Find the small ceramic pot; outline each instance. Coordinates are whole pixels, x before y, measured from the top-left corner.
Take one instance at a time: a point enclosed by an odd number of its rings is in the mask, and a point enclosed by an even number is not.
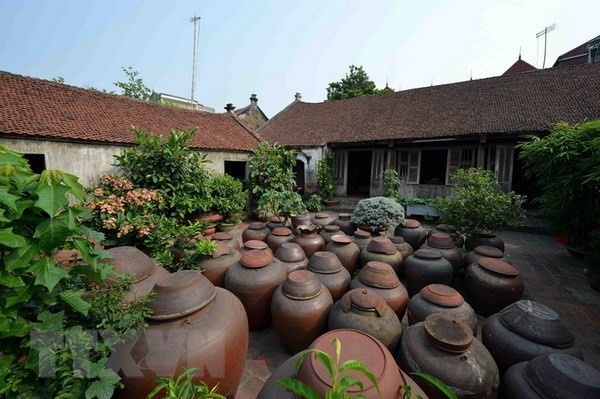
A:
[[[350,274],[343,266],[335,254],[323,251],[317,251],[309,261],[307,269],[313,272],[320,281],[329,291],[335,304],[346,292],[350,284],[351,278]]]
[[[465,241],[465,248],[467,251],[471,251],[478,246],[483,245],[491,246],[500,249],[503,253],[505,250],[505,246],[503,240],[491,232],[486,232],[476,235],[475,237],[471,236],[467,236],[467,238]]]
[[[403,259],[401,254],[387,237],[383,236],[376,237],[373,237],[365,249],[361,252],[360,261],[361,267],[372,261],[377,261],[390,264],[398,276],[400,276],[402,272]]]
[[[495,258],[505,262],[510,263],[502,251],[497,248],[489,246],[484,245],[480,245],[473,250],[467,253],[464,259],[463,263],[465,268],[474,263],[479,259],[483,257]]]
[[[316,213],[311,219],[312,224],[318,227],[318,232],[319,232],[323,230],[325,226],[330,224],[335,218],[331,216],[326,212],[319,212],[321,213]]]
[[[318,234],[324,239],[325,245],[329,244],[331,241],[332,236],[342,234],[340,230],[339,226],[333,225],[328,225],[323,228],[323,230]]]
[[[300,234],[295,237],[293,241],[294,242],[301,246],[307,258],[310,260],[313,254],[318,251],[323,251],[325,247],[325,243],[322,237],[318,235],[318,230],[317,226],[311,225],[302,225],[297,228],[300,230]]]
[[[293,241],[295,237],[290,229],[283,227],[277,227],[272,230],[271,234],[267,237],[265,241],[274,254],[280,246],[284,243],[288,243]]]
[[[308,261],[301,247],[295,243],[291,242],[289,243],[285,243],[280,246],[274,256],[279,259],[286,269],[288,275],[293,271],[306,269]]]
[[[462,249],[464,245],[465,240],[462,234],[459,233],[453,226],[449,226],[445,224],[439,224],[428,232],[427,236],[428,238],[431,234],[438,233],[444,233],[449,235],[452,239],[457,248]]]
[[[284,224],[285,224],[285,218],[280,216],[272,216],[266,224],[266,227],[270,229],[269,230],[273,231],[275,228],[286,227]]]
[[[222,242],[226,244],[234,250],[238,250],[240,249],[242,245],[239,239],[234,239],[232,234],[228,232],[216,232],[211,238],[212,240]]]
[[[203,275],[214,285],[218,287],[224,287],[224,283],[225,275],[228,269],[239,261],[241,257],[241,254],[223,242],[218,242],[217,250],[210,256],[203,256],[194,263],[203,271]]]
[[[396,248],[402,255],[403,259],[405,259],[409,256],[413,254],[414,252],[413,248],[404,240],[404,238],[397,236],[390,236],[389,238],[392,242]]]
[[[351,236],[353,235],[356,229],[356,224],[351,219],[351,213],[339,213],[337,218],[331,224],[339,226],[341,231],[345,234]]]
[[[365,249],[372,238],[371,234],[368,232],[363,230],[357,229],[355,231],[353,236],[354,242],[358,246],[361,251]]]
[[[441,255],[438,251],[431,249],[419,249],[412,255],[407,258],[404,263],[404,269],[410,298],[420,292],[422,288],[434,283],[447,285],[451,285],[453,274],[453,266],[445,259]]]
[[[265,251],[271,254],[272,255],[273,254],[271,250],[265,241],[255,240],[247,240],[249,241],[245,241],[239,251],[242,256],[246,253],[253,250],[258,250]]]
[[[352,237],[343,234],[339,234],[332,237],[331,242],[327,244],[325,250],[334,253],[338,258],[342,264],[352,276],[359,265],[360,255],[360,249],[356,244],[352,242]]]
[[[402,223],[397,226],[394,231],[394,235],[397,236],[403,237],[406,242],[410,244],[412,248],[416,251],[425,241],[427,233],[426,229],[420,224],[420,222],[414,219],[407,219]]]
[[[434,233],[428,237],[425,244],[420,247],[423,249],[429,248],[439,251],[443,258],[449,261],[453,268],[454,274],[458,274],[462,270],[463,264],[463,255],[461,250],[456,247],[452,238],[448,234],[442,233]]]
[[[253,222],[248,225],[248,227],[242,231],[242,241],[245,242],[251,240],[255,240],[264,241],[270,233],[270,229],[267,228],[265,223],[261,222]]]

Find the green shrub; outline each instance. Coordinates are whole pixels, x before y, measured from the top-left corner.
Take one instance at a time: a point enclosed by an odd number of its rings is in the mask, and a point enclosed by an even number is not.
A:
[[[322,203],[323,200],[321,196],[317,194],[312,194],[308,199],[304,201],[305,207],[309,210],[315,212],[321,212],[324,208],[323,204]]]
[[[325,200],[331,200],[335,195],[336,190],[335,179],[335,161],[334,156],[331,152],[325,153],[324,159],[318,161],[317,171],[318,191],[319,195]]]
[[[383,195],[384,197],[392,199],[401,204],[401,197],[399,191],[399,187],[403,181],[398,177],[397,171],[393,169],[388,169],[384,171],[383,180],[383,188],[384,186]]]
[[[287,220],[293,215],[305,213],[306,211],[302,198],[298,193],[288,190],[282,191],[270,190],[263,193],[263,194],[259,200],[257,209],[261,217],[282,216]]]
[[[352,215],[352,220],[358,225],[368,225],[374,228],[382,229],[402,223],[404,220],[404,208],[397,202],[388,198],[382,197],[374,197],[365,199],[359,201]]]
[[[214,174],[208,182],[208,187],[212,201],[212,209],[224,216],[227,220],[231,219],[232,215],[238,214],[245,210],[247,203],[247,193],[243,188],[242,182],[229,175]]]
[[[296,155],[294,151],[287,148],[276,143],[271,145],[261,141],[258,148],[252,150],[252,154],[249,160],[250,166],[250,188],[256,202],[258,202],[263,194],[267,191],[273,190],[278,191],[288,191],[292,190],[296,183],[292,168],[296,163]]]

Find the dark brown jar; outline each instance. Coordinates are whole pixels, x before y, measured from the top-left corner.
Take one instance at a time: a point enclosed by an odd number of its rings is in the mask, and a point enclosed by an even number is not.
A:
[[[471,236],[467,236],[465,243],[465,248],[467,251],[471,251],[478,246],[483,245],[494,247],[500,249],[503,253],[505,250],[505,246],[503,240],[491,232],[485,232],[477,235],[475,237]]]
[[[246,311],[250,330],[259,330],[268,327],[271,321],[271,299],[277,287],[285,281],[287,274],[285,267],[268,252],[257,250],[243,254],[238,263],[229,268],[225,277],[225,288],[229,290],[240,299]]]
[[[292,216],[291,220],[291,224],[293,228],[296,228],[301,225],[310,225],[311,223],[311,219],[309,215],[307,214],[298,214],[300,215],[296,215]]]
[[[274,254],[280,246],[284,243],[288,243],[294,241],[294,236],[291,230],[287,228],[283,227],[277,227],[272,230],[271,234],[267,237],[265,241]]]
[[[273,231],[275,228],[286,227],[284,224],[285,224],[285,218],[280,216],[272,216],[266,224],[266,227],[270,229],[269,230]]]
[[[326,212],[319,212],[314,215],[311,219],[312,224],[318,227],[319,232],[323,230],[325,226],[329,225],[335,219]]]
[[[492,356],[480,341],[474,337],[471,328],[459,320],[450,316],[441,314],[434,314],[427,317],[425,321],[410,326],[402,336],[399,353],[399,363],[403,371],[408,373],[419,372],[435,376],[448,386],[459,398],[496,399],[500,381],[499,371]],[[420,385],[430,398],[439,399],[447,397],[440,391],[424,382]]]
[[[358,246],[361,251],[367,247],[372,238],[371,234],[368,232],[363,230],[357,229],[354,233],[353,237],[354,243]]]
[[[505,262],[510,263],[504,256],[503,252],[497,248],[485,245],[480,245],[473,250],[467,253],[464,259],[464,267],[467,268],[471,264],[475,263],[478,259],[484,257],[495,258],[501,260]]]
[[[527,362],[518,363],[510,367],[503,376],[500,392],[500,399],[534,399],[557,398],[600,399],[600,372],[590,365],[572,356],[560,353],[553,353],[539,356]]]
[[[218,242],[217,250],[210,256],[203,256],[195,262],[197,266],[203,269],[203,275],[214,285],[218,287],[224,287],[224,281],[227,270],[233,265],[240,261],[241,255],[238,251],[234,250],[226,244],[222,242]]]
[[[289,243],[285,243],[280,246],[274,256],[279,259],[286,269],[288,275],[293,271],[306,269],[308,264],[308,260],[305,255],[301,247],[295,243],[291,242]]]
[[[321,283],[313,273],[307,270],[300,270],[290,273],[284,283],[275,291],[271,304],[271,311],[273,319],[273,325],[282,342],[284,349],[288,354],[293,355],[309,347],[314,340],[327,331],[327,323],[329,312],[333,304],[332,298],[328,290]]]
[[[332,237],[332,241],[326,245],[325,251],[334,253],[338,258],[342,264],[352,276],[359,265],[360,255],[360,249],[356,244],[352,242],[352,237],[343,234],[339,234]]]
[[[242,256],[246,253],[253,250],[258,250],[265,251],[271,254],[273,254],[271,250],[265,241],[255,240],[249,240],[244,242],[243,246],[241,247],[239,251]]]
[[[453,226],[449,226],[445,224],[439,224],[428,232],[427,237],[431,236],[431,234],[438,233],[444,233],[449,235],[452,239],[457,248],[462,249],[464,245],[464,239],[463,235],[458,232]]]
[[[450,285],[452,281],[453,271],[452,265],[445,259],[441,255],[438,250],[428,249],[419,249],[412,255],[407,258],[404,263],[404,270],[407,283],[407,287],[410,298],[420,292],[422,288],[435,283],[439,284]]]
[[[307,269],[313,272],[320,281],[329,291],[332,297],[334,303],[340,299],[346,292],[350,284],[351,278],[350,274],[343,266],[335,254],[323,251],[317,251],[309,261]]]
[[[270,233],[270,229],[267,228],[265,223],[261,222],[253,222],[248,225],[248,227],[242,231],[242,241],[245,242],[251,240],[255,240],[264,241]]]
[[[555,352],[563,353],[583,359],[582,352],[573,335],[554,310],[540,303],[527,300],[521,300],[507,307],[498,313],[487,318],[482,327],[482,340],[496,361],[501,373],[505,371],[511,366],[517,363],[530,360],[538,356]]]
[[[293,241],[294,242],[301,246],[305,253],[306,257],[310,260],[313,254],[318,251],[323,251],[325,247],[325,243],[322,237],[318,235],[317,229],[318,230],[317,226],[311,225],[301,225],[298,229],[300,230],[300,234],[296,236]]]
[[[477,331],[477,317],[473,309],[455,289],[449,286],[440,284],[430,284],[422,289],[408,301],[407,317],[410,325],[424,321],[429,315],[437,313],[444,314],[454,317],[469,326],[475,335]]]
[[[392,242],[396,248],[402,255],[403,259],[405,259],[409,256],[413,254],[414,252],[413,248],[404,240],[404,238],[397,236],[390,236],[389,238]]]
[[[513,266],[497,259],[483,257],[467,267],[465,278],[466,288],[473,307],[477,313],[486,316],[490,315],[499,311],[505,307],[521,299],[524,291],[524,285],[519,275],[519,271]]]
[[[234,239],[231,233],[227,232],[218,232],[214,234],[213,233],[212,240],[223,242],[232,248],[234,250],[239,250],[242,246],[239,240],[240,239]]]
[[[420,223],[420,222],[414,219],[407,219],[402,223],[397,226],[394,231],[394,235],[397,236],[403,237],[406,242],[410,244],[412,248],[416,251],[424,243],[427,234],[426,230]]]
[[[167,276],[158,282],[153,289],[154,296],[149,306],[153,313],[149,326],[134,344],[130,352],[132,360],[122,363],[123,370],[122,379],[125,388],[116,394],[122,398],[145,398],[156,386],[156,380],[160,377],[170,377],[181,374],[185,368],[196,368],[200,370],[194,379],[198,383],[203,380],[209,387],[218,386],[216,392],[228,398],[234,398],[241,379],[248,350],[248,324],[244,308],[239,300],[229,291],[212,285],[200,272],[193,270],[183,270]],[[128,364],[133,361],[138,367],[133,371]]]
[[[448,260],[452,266],[455,274],[459,273],[462,269],[463,265],[463,255],[461,250],[456,247],[453,240],[448,234],[442,233],[434,233],[427,238],[426,243],[420,248],[424,249],[429,248],[439,251],[443,258]]]
[[[377,261],[387,263],[392,266],[397,275],[400,276],[402,271],[403,258],[401,253],[396,248],[389,238],[384,236],[380,236],[376,237],[373,237],[365,249],[361,251],[360,261],[361,267],[372,261]]]
[[[351,213],[339,213],[337,218],[331,224],[339,226],[341,231],[345,234],[351,236],[353,235],[356,229],[356,223],[351,220]]]
[[[379,295],[396,314],[401,321],[408,305],[408,293],[405,287],[401,283],[392,267],[386,263],[375,261],[370,261],[361,270],[359,274],[351,282],[350,289],[367,288]]]
[[[326,245],[330,243],[331,241],[332,236],[342,234],[340,230],[339,226],[333,225],[328,225],[323,228],[319,234],[324,240],[325,244]]]

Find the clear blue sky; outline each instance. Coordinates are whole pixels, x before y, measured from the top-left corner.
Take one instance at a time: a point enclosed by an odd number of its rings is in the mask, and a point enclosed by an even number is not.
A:
[[[588,0],[469,1],[337,0],[158,1],[110,0],[99,1],[73,0],[0,0],[0,70],[48,79],[62,75],[68,84],[116,90],[112,82],[126,79],[120,66],[133,66],[151,89],[185,97],[190,97],[193,27],[189,20],[194,14],[201,16],[196,91],[197,100],[222,112],[225,104],[231,102],[238,107],[248,105],[250,93],[257,93],[260,107],[271,117],[292,101],[294,92],[302,92],[304,102],[324,101],[328,83],[343,78],[350,64],[362,65],[379,88],[385,86],[386,79],[395,90],[446,83],[468,80],[472,73],[474,79],[499,75],[517,59],[520,45],[524,60],[541,67],[543,42],[538,50],[535,34],[547,25],[558,23],[558,29],[549,34],[546,66],[552,65],[558,55],[600,34],[600,1]]]

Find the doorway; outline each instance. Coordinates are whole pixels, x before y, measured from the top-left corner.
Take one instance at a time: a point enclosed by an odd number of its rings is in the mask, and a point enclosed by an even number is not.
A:
[[[293,168],[293,172],[295,177],[296,183],[296,189],[299,194],[304,195],[305,191],[305,163],[301,160],[296,160],[296,164]]]
[[[420,184],[431,185],[445,185],[448,150],[444,149],[439,150],[425,150],[421,151],[421,157]]]
[[[372,151],[348,151],[348,183],[347,196],[364,197],[368,197],[370,192],[372,155]]]

